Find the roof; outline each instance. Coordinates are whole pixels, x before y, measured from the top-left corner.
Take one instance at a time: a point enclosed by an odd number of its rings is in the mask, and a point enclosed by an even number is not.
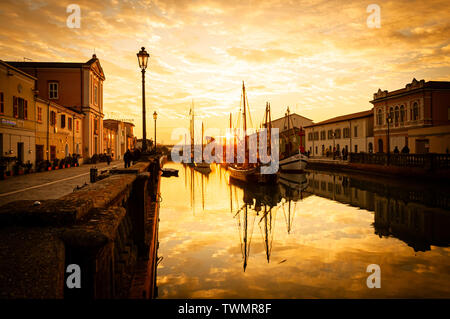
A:
[[[86,62],[31,62],[11,61],[7,61],[6,63],[17,68],[60,68],[81,68],[84,66],[90,66],[97,62],[101,73],[104,77],[104,73],[99,61],[95,54],[93,54],[92,58]]]
[[[412,92],[417,92],[418,90],[429,89],[439,89],[450,90],[450,81],[428,81],[422,80],[418,81],[414,78],[411,83],[406,84],[405,88],[398,89],[390,92],[386,90],[383,91],[380,89],[375,93],[371,102],[372,103],[380,101],[401,95],[409,94]]]
[[[366,117],[373,116],[373,109],[370,109],[370,110],[354,113],[340,116],[332,118],[327,120],[312,124],[312,125],[305,126],[305,128],[318,126],[326,124],[328,124],[345,121]]]
[[[7,68],[11,69],[20,74],[28,77],[34,80],[37,80],[37,78],[17,68],[13,65],[11,63],[0,60],[0,64],[3,65]]]
[[[295,115],[311,121],[312,121],[312,120],[304,116],[300,115],[296,113],[290,113],[290,117],[291,116]],[[271,121],[274,122],[280,120],[281,120],[287,117],[287,115],[286,115],[282,117]]]

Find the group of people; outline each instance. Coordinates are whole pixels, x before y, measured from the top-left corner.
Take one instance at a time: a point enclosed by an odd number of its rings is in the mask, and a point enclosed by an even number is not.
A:
[[[409,154],[410,151],[407,145],[406,145],[402,148],[401,153],[403,154]],[[397,146],[395,146],[393,153],[398,154],[400,153],[400,152]]]
[[[138,160],[141,154],[141,152],[139,149],[135,149],[132,153],[128,148],[123,157],[124,163],[124,167],[126,168],[130,167],[132,162]]]

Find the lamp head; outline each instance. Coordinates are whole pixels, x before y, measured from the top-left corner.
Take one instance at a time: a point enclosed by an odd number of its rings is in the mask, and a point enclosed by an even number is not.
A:
[[[137,54],[139,65],[139,67],[143,70],[145,70],[147,68],[148,60],[150,55],[146,52],[144,47],[142,47],[141,50]]]

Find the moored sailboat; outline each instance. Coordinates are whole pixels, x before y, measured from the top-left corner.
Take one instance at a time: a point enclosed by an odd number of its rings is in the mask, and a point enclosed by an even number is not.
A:
[[[289,106],[286,113],[287,127],[287,136],[285,139],[285,151],[281,154],[280,158],[279,165],[281,171],[294,172],[301,172],[305,169],[308,162],[308,157],[301,153],[300,147],[297,149],[293,149],[292,141],[291,140],[295,131],[293,124],[292,127],[292,134],[291,131],[291,123]]]
[[[242,95],[243,113],[242,111],[243,125],[244,138],[243,140],[245,152],[244,153],[244,163],[234,163],[229,165],[228,169],[230,173],[230,178],[247,182],[254,182],[261,183],[274,182],[277,178],[277,174],[261,174],[261,163],[249,163],[249,154],[247,128],[247,124],[248,102],[245,89],[245,85],[243,81],[242,90]]]

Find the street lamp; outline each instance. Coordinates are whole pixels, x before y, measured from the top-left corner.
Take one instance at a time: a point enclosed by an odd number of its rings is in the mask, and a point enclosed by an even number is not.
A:
[[[390,123],[392,123],[392,114],[389,112],[386,118],[387,126],[388,130],[387,128],[387,163],[389,166],[390,158]]]
[[[137,54],[139,65],[141,69],[142,75],[142,103],[143,125],[143,135],[142,148],[142,152],[145,152],[147,150],[146,129],[146,119],[145,98],[145,71],[147,67],[148,61],[150,55],[146,52],[144,47],[142,47],[141,50]]]
[[[154,131],[154,145],[155,155],[156,153],[156,127],[157,113],[158,112],[154,111],[153,116],[154,122],[155,120]]]

